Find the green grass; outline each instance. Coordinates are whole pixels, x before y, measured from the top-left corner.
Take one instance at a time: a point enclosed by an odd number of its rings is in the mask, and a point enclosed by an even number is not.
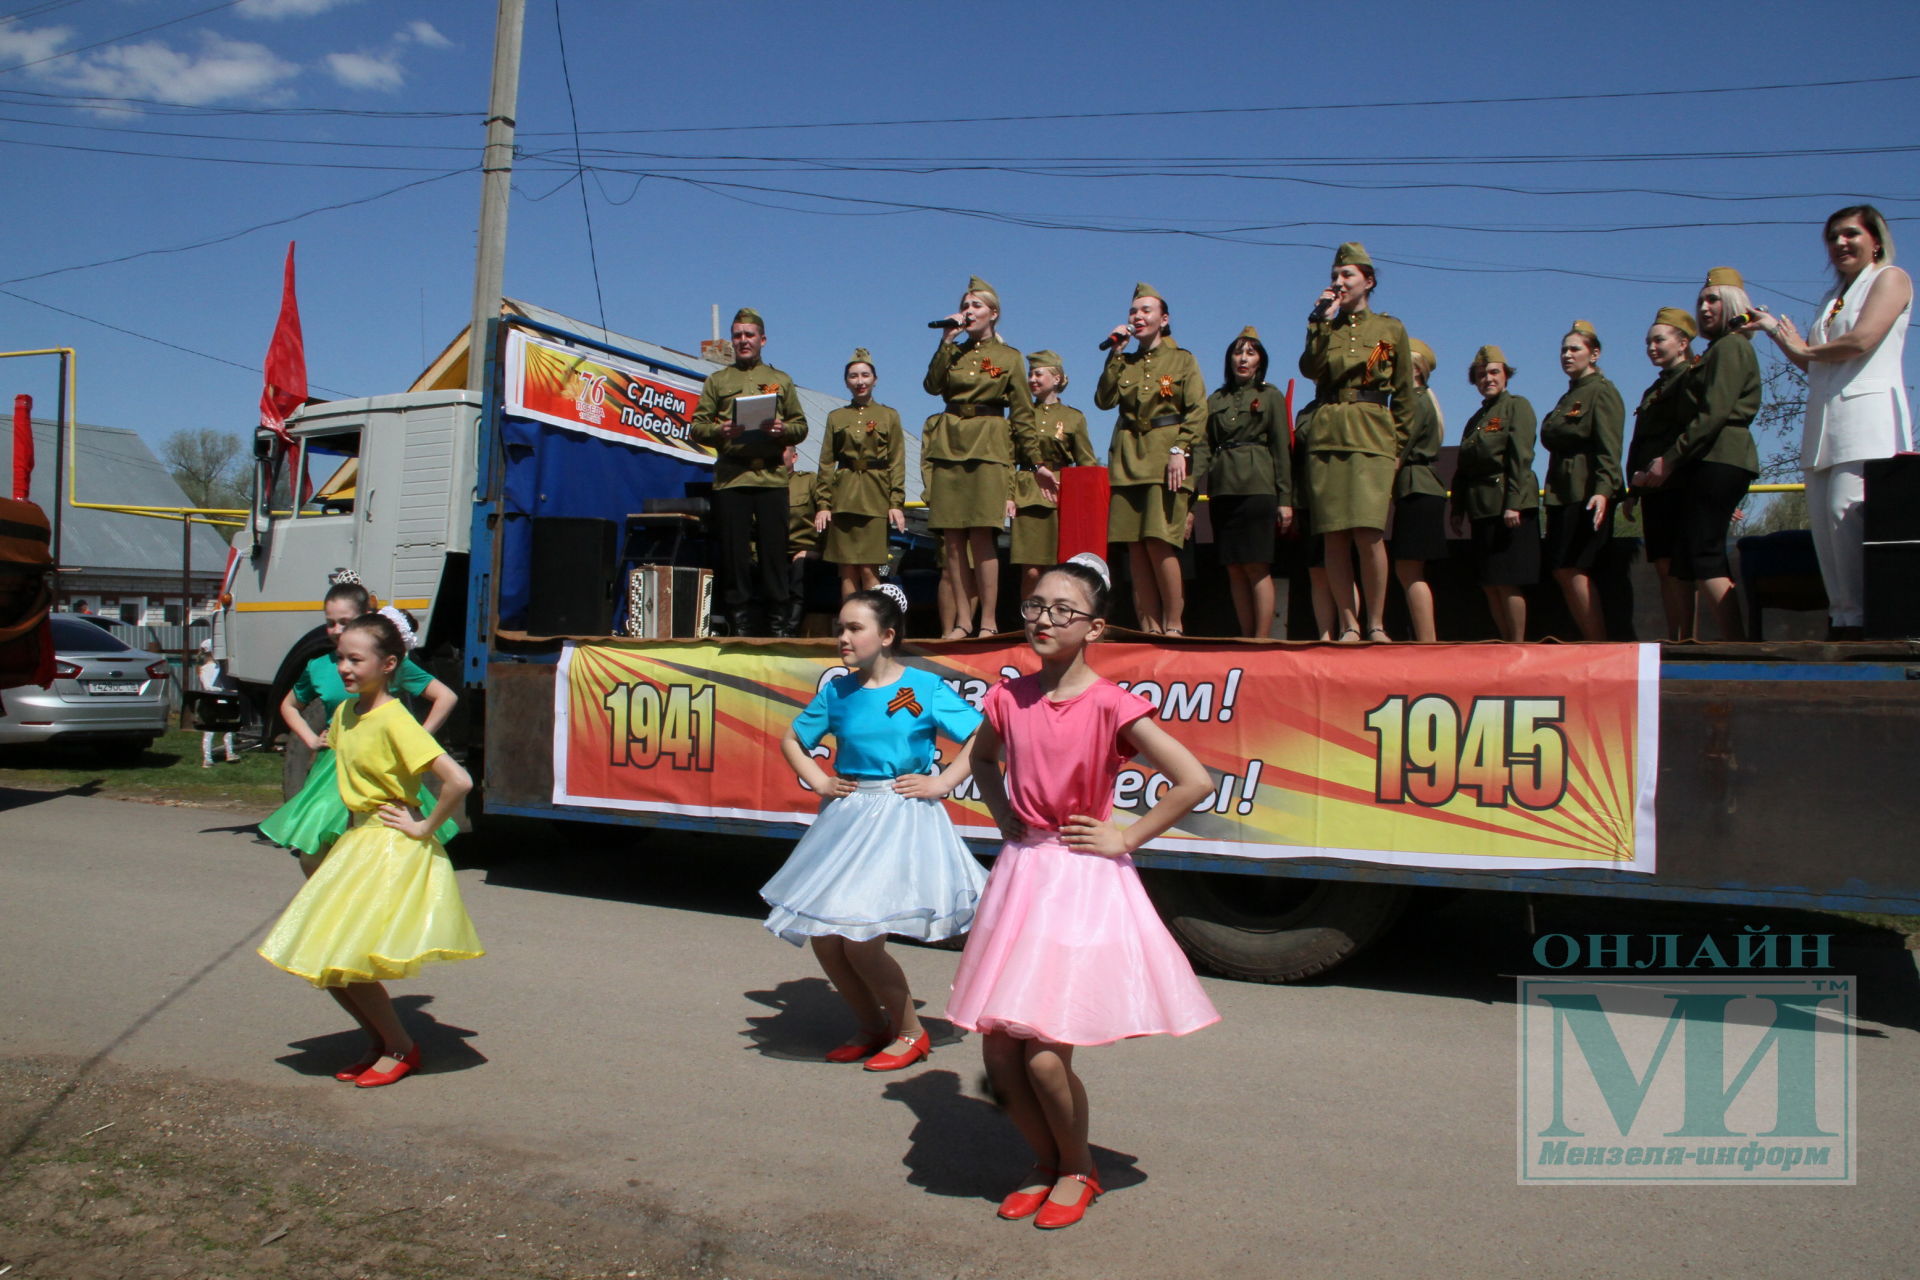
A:
[[[85,793],[140,800],[166,800],[198,806],[270,811],[282,802],[280,754],[242,750],[238,762],[226,764],[216,738],[214,767],[201,768],[199,731],[170,730],[135,757],[119,748],[90,747],[82,744],[0,748],[0,786],[37,790],[75,789]]]

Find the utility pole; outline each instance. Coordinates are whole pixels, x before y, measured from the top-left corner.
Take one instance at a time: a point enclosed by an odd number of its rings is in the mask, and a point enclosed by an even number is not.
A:
[[[492,68],[492,79],[482,171],[483,185],[467,368],[467,390],[479,395],[483,390],[488,322],[498,315],[504,287],[504,267],[525,0],[499,0]]]

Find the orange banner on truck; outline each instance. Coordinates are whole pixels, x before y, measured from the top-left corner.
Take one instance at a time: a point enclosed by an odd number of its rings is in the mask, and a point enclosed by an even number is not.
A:
[[[689,423],[702,390],[697,381],[603,353],[591,352],[516,330],[508,330],[505,413],[710,465],[717,451],[692,441]]]
[[[1175,646],[1109,642],[1093,650],[1095,669],[1154,704],[1161,725],[1196,753],[1215,780],[1214,793],[1149,848],[1260,859],[1327,857],[1394,865],[1460,869],[1579,868],[1653,872],[1658,726],[1658,647],[1649,645],[1272,646],[1192,643]],[[555,674],[555,804],[805,824],[816,815],[817,799],[793,776],[779,750],[788,726],[824,682],[845,672],[828,643],[727,644],[687,641],[567,644]],[[940,676],[976,707],[994,683],[1035,670],[1038,661],[1024,643],[929,646],[907,660]],[[1123,771],[1113,787],[1118,822],[1145,812],[1169,783],[1141,766]],[[970,779],[946,804],[962,835],[992,840],[997,834]],[[815,752],[832,770],[832,739]]]

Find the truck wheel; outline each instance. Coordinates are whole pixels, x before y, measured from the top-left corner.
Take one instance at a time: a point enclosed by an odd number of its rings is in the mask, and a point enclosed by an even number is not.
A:
[[[1387,931],[1399,917],[1409,896],[1406,887],[1278,876],[1152,869],[1142,872],[1154,900],[1173,934],[1199,963],[1224,976],[1274,983],[1297,981],[1326,971],[1352,956]]]

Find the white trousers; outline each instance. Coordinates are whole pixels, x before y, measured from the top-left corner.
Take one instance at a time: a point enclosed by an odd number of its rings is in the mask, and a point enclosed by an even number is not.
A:
[[[1816,552],[1829,603],[1829,617],[1833,626],[1862,626],[1864,621],[1864,460],[1804,472],[1806,504]]]

